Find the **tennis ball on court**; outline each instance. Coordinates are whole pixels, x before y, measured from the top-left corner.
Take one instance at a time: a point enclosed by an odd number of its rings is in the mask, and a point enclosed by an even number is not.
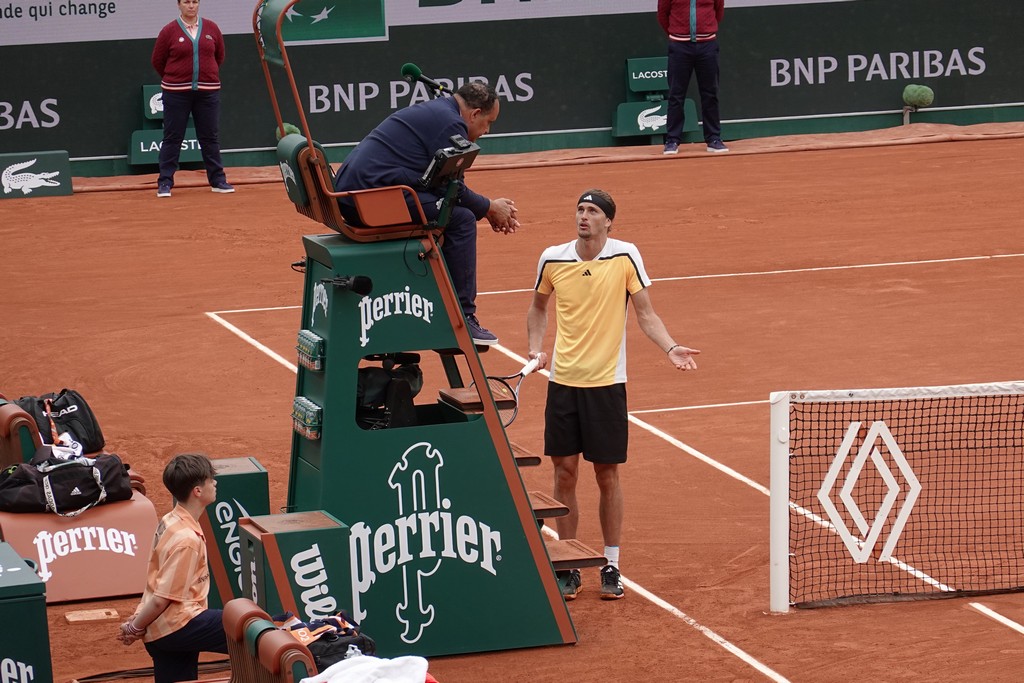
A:
[[[920,108],[930,106],[934,99],[934,92],[930,87],[922,85],[911,84],[906,86],[903,92],[903,100],[906,105]]]
[[[285,122],[283,125],[284,133],[285,135],[292,134],[301,134],[300,129],[296,126],[290,123]],[[281,131],[279,128],[275,128],[275,135],[278,142],[282,137]]]

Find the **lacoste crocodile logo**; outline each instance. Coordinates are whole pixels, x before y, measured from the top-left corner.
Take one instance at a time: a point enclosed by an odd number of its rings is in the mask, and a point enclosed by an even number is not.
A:
[[[667,115],[660,115],[654,114],[662,108],[662,105],[659,105],[642,111],[638,114],[637,121],[640,132],[648,128],[653,130],[667,125]]]
[[[37,163],[37,158],[28,161],[14,164],[4,169],[0,177],[5,195],[19,189],[26,195],[30,194],[34,188],[51,187],[60,186],[59,182],[51,179],[59,175],[59,172],[26,173],[17,173]]]
[[[158,92],[151,97],[148,104],[149,104],[151,116],[164,111],[162,96],[162,92]]]

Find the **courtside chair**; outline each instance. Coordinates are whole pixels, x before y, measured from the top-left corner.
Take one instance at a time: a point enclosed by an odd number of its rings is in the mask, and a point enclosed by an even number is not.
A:
[[[365,242],[422,237],[431,234],[437,239],[442,229],[428,222],[416,193],[411,187],[402,185],[347,192],[334,191],[334,172],[321,145],[313,139],[281,31],[288,12],[300,0],[259,0],[253,12],[253,30],[273,109],[280,139],[277,148],[277,157],[288,194],[299,213],[357,242]],[[285,72],[302,133],[286,134],[279,101],[270,69],[271,65],[281,67]],[[344,220],[337,201],[346,197],[354,203],[361,225],[351,225]]]
[[[259,683],[298,683],[301,679],[318,674],[312,655],[306,646],[300,643],[295,637],[285,630],[275,629],[262,635],[258,642]]]
[[[42,443],[38,428],[33,418],[25,411],[16,404],[7,400],[0,396],[0,468],[4,468],[24,462],[28,462],[33,456]]]

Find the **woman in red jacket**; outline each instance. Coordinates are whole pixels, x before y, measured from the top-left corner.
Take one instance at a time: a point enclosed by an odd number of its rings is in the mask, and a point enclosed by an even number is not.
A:
[[[152,56],[152,64],[161,78],[164,115],[163,122],[164,135],[159,155],[158,197],[170,197],[174,174],[178,168],[181,148],[190,114],[193,119],[209,183],[213,192],[230,193],[235,190],[226,180],[220,153],[219,138],[220,88],[219,69],[225,58],[224,41],[220,29],[212,20],[199,18],[199,0],[177,0],[181,16],[163,28],[157,37]]]

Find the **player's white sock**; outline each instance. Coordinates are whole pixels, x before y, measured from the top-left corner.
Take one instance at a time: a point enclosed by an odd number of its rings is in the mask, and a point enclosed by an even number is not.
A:
[[[619,546],[604,546],[604,555],[608,564],[617,568],[619,567],[619,556],[620,550]]]

